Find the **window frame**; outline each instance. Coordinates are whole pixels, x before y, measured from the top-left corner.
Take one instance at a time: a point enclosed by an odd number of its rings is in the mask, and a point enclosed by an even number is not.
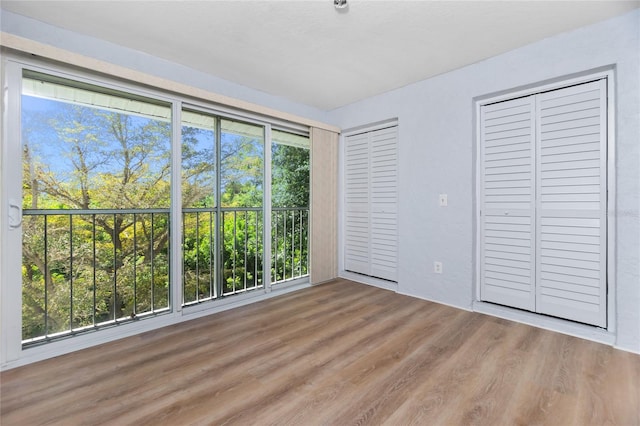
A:
[[[22,67],[20,83],[14,86],[20,86],[20,101],[25,97],[40,97],[46,100],[62,104],[74,104],[82,108],[98,111],[106,111],[123,115],[130,117],[138,115],[153,121],[163,121],[171,126],[167,136],[168,144],[164,145],[165,152],[172,156],[173,144],[173,134],[172,130],[173,120],[171,115],[167,118],[157,118],[150,115],[139,114],[132,110],[124,110],[74,100],[70,101],[61,97],[24,93],[23,83],[27,80],[40,80],[58,85],[89,92],[93,94],[110,94],[117,98],[125,100],[134,100],[151,105],[161,106],[167,114],[172,114],[172,103],[158,96],[149,97],[136,90],[122,90],[118,87],[112,85],[99,83],[95,84],[84,78],[68,77],[59,72],[41,72],[34,67]],[[96,321],[94,316],[94,324],[78,327],[73,327],[72,322],[64,330],[57,332],[51,332],[46,329],[45,334],[23,339],[23,348],[44,344],[57,339],[72,337],[78,334],[94,331],[151,316],[162,315],[170,311],[173,303],[173,296],[170,291],[166,295],[168,305],[161,307],[151,306],[150,310],[142,312],[133,311],[130,316],[122,316],[110,318],[105,321]],[[171,213],[171,187],[169,194],[169,205],[163,204],[163,206],[155,205],[148,208],[127,208],[121,209],[115,205],[104,206],[98,209],[88,208],[84,210],[84,214],[91,214],[90,211],[98,211],[102,210],[109,215],[125,215],[135,214],[131,210],[138,210],[137,214],[161,214],[166,217],[167,226],[170,238],[174,233],[170,228],[173,221],[169,220]],[[49,209],[38,209],[23,208],[31,214],[46,214],[55,217],[59,216]],[[171,156],[166,164],[169,168],[169,175],[163,181],[172,185],[174,169]],[[71,219],[75,216],[82,215],[81,209],[69,208],[63,208],[64,212]],[[167,264],[169,268],[166,275],[167,281],[171,284],[171,271],[170,246],[167,245]],[[20,142],[15,145],[16,154],[22,154],[22,137],[15,140]],[[20,108],[20,122],[18,126],[22,134],[22,108]],[[111,285],[107,280],[99,283],[99,286]],[[117,273],[113,273],[113,289],[116,289],[115,277]],[[97,304],[94,291],[94,311]],[[94,274],[94,284],[98,285]],[[150,282],[150,287],[154,289],[154,284]],[[50,312],[46,307],[45,301],[45,312]],[[70,307],[75,306],[71,300]],[[70,283],[71,288],[77,288]],[[96,223],[94,216],[94,228]],[[117,285],[121,290],[124,288]],[[135,290],[135,279],[133,286]],[[121,275],[119,270],[117,275]],[[155,254],[161,254],[154,251]],[[57,79],[63,80],[58,82]]]
[[[291,278],[286,278],[286,260],[282,259],[283,269],[283,274],[282,279],[278,280],[278,265],[279,263],[277,253],[278,247],[275,247],[275,252],[271,252],[273,269],[270,273],[271,284],[281,288],[294,284],[310,276],[311,251],[310,247],[311,209],[311,138],[307,136],[308,142],[307,146],[288,145],[296,149],[306,150],[308,155],[308,164],[309,168],[308,181],[308,198],[305,206],[295,206],[285,207],[273,206],[273,193],[270,194],[271,222],[273,232],[275,227],[276,246],[277,246],[279,237],[277,220],[274,228],[274,212],[285,212],[290,209],[300,210],[299,223],[303,223],[304,209],[307,210],[306,218],[307,224],[306,243],[307,241],[306,254],[306,274],[302,274],[302,234],[300,234],[300,272],[296,277],[294,263],[292,257],[291,270]],[[278,129],[271,129],[275,130],[272,134],[269,150],[272,157],[274,146],[278,145],[287,146],[287,145],[279,142],[277,137],[273,137],[273,133],[287,133],[300,136],[299,134],[293,133]],[[286,229],[287,218],[285,216],[284,220],[283,233]],[[273,177],[270,176],[271,181],[270,186],[270,192],[273,188]],[[270,173],[273,173],[274,166],[271,160],[270,169]],[[295,212],[292,217],[292,225],[295,218]],[[292,238],[292,247],[296,246]],[[286,242],[282,241],[286,248]],[[302,232],[302,224],[300,230]]]
[[[262,289],[189,306],[182,306],[182,256],[181,143],[181,113],[182,109],[199,110],[219,117],[263,126],[264,132],[263,218],[271,218],[271,149],[271,128],[310,137],[310,126],[231,107],[146,85],[102,72],[95,72],[82,68],[3,49],[0,77],[4,88],[2,111],[2,158],[0,162],[0,193],[3,201],[0,208],[0,308],[0,369],[10,368],[89,347],[246,304],[268,297],[271,292],[271,255],[265,256],[263,263],[265,283]],[[10,231],[7,217],[22,217],[22,192],[21,183],[22,161],[9,161],[17,156],[21,159],[21,102],[23,69],[29,70],[156,100],[170,105],[172,113],[171,130],[171,182],[169,275],[170,289],[168,312],[137,322],[133,321],[102,329],[98,332],[87,332],[68,338],[57,339],[46,344],[22,347],[22,282],[20,268],[16,265],[22,265],[22,250],[15,249],[22,246],[22,232]],[[279,286],[276,293],[309,286],[311,281],[308,276],[286,286]],[[269,219],[264,226],[263,252],[271,254],[271,223]]]

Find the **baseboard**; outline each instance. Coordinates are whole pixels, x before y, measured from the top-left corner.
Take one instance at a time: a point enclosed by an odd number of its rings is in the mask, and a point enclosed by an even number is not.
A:
[[[473,310],[476,312],[501,318],[556,332],[604,344],[611,346],[615,346],[616,335],[604,329],[597,327],[535,313],[485,302],[477,301],[473,303]]]
[[[347,271],[341,271],[338,277],[361,283],[396,292],[398,291],[398,286],[397,282],[394,282],[365,275],[355,273]]]

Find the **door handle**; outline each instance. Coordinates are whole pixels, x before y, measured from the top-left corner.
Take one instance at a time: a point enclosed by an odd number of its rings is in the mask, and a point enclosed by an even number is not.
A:
[[[17,203],[14,199],[10,199],[9,202],[9,213],[8,211],[9,226],[12,230],[20,227],[22,223],[22,209],[21,205]]]

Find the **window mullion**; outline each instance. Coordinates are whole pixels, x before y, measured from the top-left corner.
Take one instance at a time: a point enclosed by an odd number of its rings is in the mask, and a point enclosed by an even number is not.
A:
[[[214,259],[215,287],[216,291],[215,298],[222,297],[224,285],[224,275],[222,258],[223,236],[221,229],[222,225],[221,196],[221,131],[222,127],[221,118],[217,115],[215,129],[215,174],[215,225],[214,248]]]
[[[263,241],[263,284],[266,291],[270,292],[272,287],[271,276],[271,241],[272,195],[271,185],[272,183],[271,166],[272,156],[272,144],[271,125],[267,124],[264,129],[265,133],[264,144],[264,162],[263,207],[263,212],[264,216],[263,223],[263,230],[264,234]]]
[[[170,272],[170,306],[175,313],[182,311],[183,297],[183,290],[182,279],[183,275],[182,248],[182,187],[181,183],[182,171],[182,132],[181,119],[182,104],[179,100],[172,103],[172,140],[171,159],[172,163],[171,172],[170,243],[170,263],[171,267]]]

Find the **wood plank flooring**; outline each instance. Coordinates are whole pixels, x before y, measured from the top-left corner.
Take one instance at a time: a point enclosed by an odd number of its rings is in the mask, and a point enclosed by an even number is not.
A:
[[[1,373],[0,422],[3,426],[49,424],[176,425],[193,424],[238,425],[411,425],[512,425],[516,424],[583,425],[640,425],[640,357],[611,347],[500,319],[444,306],[345,280],[338,281],[48,360]]]

